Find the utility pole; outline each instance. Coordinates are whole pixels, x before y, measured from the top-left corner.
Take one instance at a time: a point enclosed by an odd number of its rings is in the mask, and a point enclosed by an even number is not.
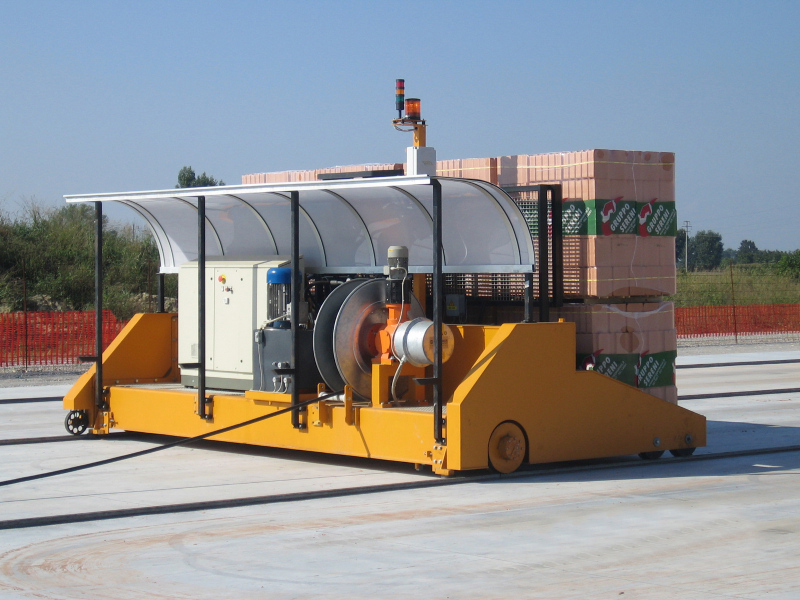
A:
[[[689,233],[692,227],[689,220],[685,220],[683,226],[685,233],[685,269],[688,274],[688,270],[689,271],[688,267],[689,263]]]

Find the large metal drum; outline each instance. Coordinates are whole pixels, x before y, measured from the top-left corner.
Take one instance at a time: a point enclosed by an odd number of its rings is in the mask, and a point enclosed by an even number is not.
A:
[[[393,336],[393,347],[395,357],[418,367],[432,365],[434,361],[434,335],[435,331],[433,321],[425,318],[417,318],[401,323],[396,329]],[[442,324],[442,362],[446,362],[452,356],[454,345],[453,332],[446,324]]]
[[[338,371],[334,357],[333,338],[333,331],[340,308],[354,288],[369,280],[355,279],[346,282],[333,289],[321,305],[314,324],[313,335],[313,355],[319,371],[326,385],[334,391],[340,392],[344,389],[345,383]]]
[[[314,328],[314,352],[315,360],[326,385],[334,391],[342,391],[345,385],[351,385],[358,396],[365,399],[371,399],[372,377],[372,361],[376,356],[374,347],[370,342],[376,328],[386,323],[388,319],[386,280],[382,279],[355,280],[342,285],[331,293],[320,308]],[[417,298],[410,294],[406,301],[411,305],[407,316],[411,319],[425,316]]]

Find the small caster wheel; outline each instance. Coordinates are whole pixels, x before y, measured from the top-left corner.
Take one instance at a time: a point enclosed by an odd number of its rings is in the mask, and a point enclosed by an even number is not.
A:
[[[64,422],[66,431],[73,435],[78,436],[84,433],[87,429],[89,422],[87,411],[82,410],[68,412]]]
[[[639,453],[639,457],[644,460],[657,460],[664,454],[664,450],[654,451],[643,452]]]
[[[690,448],[685,448],[670,450],[670,453],[675,457],[686,457],[690,456],[695,452],[696,448],[694,447],[688,447]]]

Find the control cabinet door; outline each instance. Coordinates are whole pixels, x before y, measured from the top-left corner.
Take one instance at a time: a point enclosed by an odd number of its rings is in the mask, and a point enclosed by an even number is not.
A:
[[[241,373],[252,373],[252,359],[253,333],[255,317],[254,276],[256,270],[252,267],[228,267],[220,266],[213,269],[213,316],[209,321],[213,323],[214,333],[213,342],[209,340],[211,350],[208,364],[214,370]]]

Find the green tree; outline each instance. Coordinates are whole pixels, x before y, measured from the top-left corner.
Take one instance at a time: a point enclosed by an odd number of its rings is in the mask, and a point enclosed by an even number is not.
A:
[[[780,275],[794,279],[800,280],[800,250],[796,250],[791,253],[786,253],[775,263],[774,268]]]
[[[757,256],[760,251],[759,250],[754,242],[750,240],[742,240],[736,256],[736,260],[737,264],[751,264],[756,262]]]
[[[695,265],[695,269],[700,270],[711,270],[719,267],[722,261],[723,251],[722,237],[719,233],[709,230],[701,230],[690,241],[690,245],[694,242],[694,247],[696,256]]]
[[[759,250],[755,257],[756,262],[763,263],[778,263],[783,257],[787,255],[787,252],[783,251],[773,250]]]
[[[191,166],[183,166],[178,173],[178,183],[175,188],[209,187],[218,186],[224,186],[225,182],[221,180],[216,180],[213,176],[207,175],[204,171],[201,175],[197,176]]]
[[[737,250],[730,248],[725,248],[722,255],[722,260],[721,267],[725,268],[732,264],[736,264],[737,254]]]

